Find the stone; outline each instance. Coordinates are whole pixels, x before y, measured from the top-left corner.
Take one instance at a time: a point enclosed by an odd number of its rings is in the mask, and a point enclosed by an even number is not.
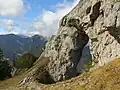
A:
[[[61,81],[77,76],[77,75],[84,66],[81,65],[81,61],[82,63],[86,60],[85,64],[90,61],[85,59],[92,59],[94,63],[95,61],[95,65],[94,67],[96,68],[105,64],[111,61],[115,58],[116,58],[120,57],[120,2],[114,2],[114,0],[80,0],[80,1],[72,11],[66,15],[61,19],[59,29],[58,28],[58,33],[50,39],[47,43],[45,47],[45,49],[40,57],[36,62],[31,70],[26,77],[30,78],[32,76],[33,80],[37,80],[40,82],[42,77],[46,76],[41,72],[46,70],[47,74],[46,78],[48,78],[49,75],[49,79],[53,80],[55,82]],[[86,49],[88,50],[84,50],[84,48],[87,44],[89,40],[90,42],[89,48]],[[79,64],[81,67],[78,66],[78,62]],[[86,58],[84,58],[85,56],[86,54]]]

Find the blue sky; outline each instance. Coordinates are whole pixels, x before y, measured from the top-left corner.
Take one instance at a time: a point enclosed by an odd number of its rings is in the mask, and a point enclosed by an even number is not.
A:
[[[35,17],[39,15],[41,10],[44,9],[45,9],[53,11],[55,10],[51,7],[59,3],[61,3],[65,1],[63,0],[51,0],[53,1],[49,0],[26,0],[26,2],[30,4],[30,8],[31,7],[26,16],[30,18],[30,19]]]
[[[22,34],[30,36],[35,34],[39,34],[45,36],[50,36],[56,33],[57,32],[59,20],[66,14],[77,4],[79,0],[8,0],[0,0],[0,34],[7,34],[11,33],[18,34]]]

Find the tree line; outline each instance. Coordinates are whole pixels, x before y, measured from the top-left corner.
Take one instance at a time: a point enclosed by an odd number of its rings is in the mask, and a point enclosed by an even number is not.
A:
[[[1,48],[0,49],[0,80],[4,80],[12,77],[12,73],[14,69],[12,68],[20,69],[20,70],[24,69],[28,68],[27,69],[31,68],[33,64],[37,59],[35,56],[29,53],[26,53],[19,57],[17,59],[13,64],[10,64],[10,60],[5,57]]]

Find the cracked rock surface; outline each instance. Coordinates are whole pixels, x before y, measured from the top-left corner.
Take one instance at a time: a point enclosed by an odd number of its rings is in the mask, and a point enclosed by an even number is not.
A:
[[[83,50],[85,46],[88,42],[90,39],[90,44],[92,59],[95,63],[95,67],[98,67],[103,65],[107,63],[113,59],[116,58],[120,57],[120,2],[116,2],[115,0],[80,0],[80,1],[77,5],[71,12],[64,16],[60,22],[60,24],[57,35],[53,36],[47,43],[44,51],[40,57],[34,65],[34,66],[26,76],[26,81],[38,80],[39,82],[46,83],[51,83],[68,79],[77,75],[78,73],[76,69],[82,55]],[[84,55],[86,52],[83,53]],[[51,81],[53,82],[48,82]]]

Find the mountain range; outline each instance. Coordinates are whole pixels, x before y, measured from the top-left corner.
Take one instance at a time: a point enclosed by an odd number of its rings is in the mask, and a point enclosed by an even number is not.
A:
[[[5,56],[11,59],[11,60],[16,58],[18,54],[19,55],[20,55],[26,52],[31,53],[37,57],[40,55],[41,51],[41,50],[44,46],[46,40],[43,36],[37,35],[32,36],[30,37],[22,35],[8,34],[6,35],[0,35],[0,48],[2,49]]]

